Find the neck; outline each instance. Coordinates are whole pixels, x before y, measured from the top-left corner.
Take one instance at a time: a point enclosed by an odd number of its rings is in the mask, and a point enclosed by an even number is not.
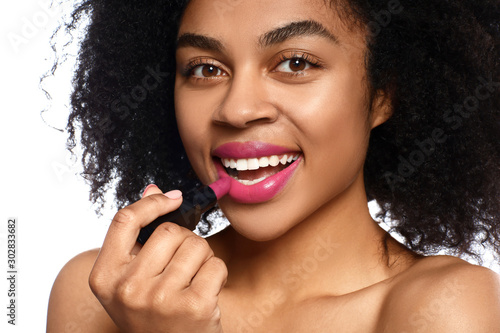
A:
[[[385,231],[378,226],[369,212],[361,174],[354,183],[342,194],[326,204],[313,214],[280,237],[271,241],[257,242],[246,239],[230,229],[215,239],[215,253],[226,262],[229,273],[227,288],[243,288],[255,294],[265,294],[278,289],[289,292],[291,297],[302,298],[324,295],[326,290],[329,295],[341,295],[358,290],[388,278],[396,272],[387,265],[388,259],[384,250]],[[391,238],[388,245],[389,252],[398,252]],[[221,246],[217,239],[223,242]]]

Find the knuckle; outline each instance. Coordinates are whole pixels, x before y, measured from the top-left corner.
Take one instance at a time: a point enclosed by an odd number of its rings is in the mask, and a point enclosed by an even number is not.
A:
[[[102,278],[102,274],[93,270],[89,276],[89,285],[94,294],[100,294],[106,287],[105,279]]]
[[[88,283],[91,290],[94,295],[100,299],[108,299],[111,297],[112,291],[109,284],[109,278],[103,271],[93,269],[89,276]]]
[[[164,196],[161,194],[154,194],[147,196],[142,199],[142,200],[146,201],[150,201],[152,204],[157,205],[161,205],[162,203],[162,199],[164,199]]]
[[[115,215],[113,219],[114,222],[118,224],[129,224],[136,220],[136,215],[133,210],[127,207],[120,209]]]
[[[196,293],[189,293],[184,299],[184,304],[186,311],[192,315],[196,319],[200,320],[205,319],[211,317],[214,312],[214,308],[216,307],[216,303],[212,302],[201,297]]]
[[[185,240],[187,246],[188,245],[190,249],[206,252],[211,252],[212,254],[212,251],[208,243],[205,239],[200,237],[196,235],[190,235],[192,236],[188,236]]]
[[[207,260],[207,264],[215,271],[223,273],[223,276],[227,276],[228,274],[227,266],[223,260],[219,258],[214,256]]]
[[[182,233],[181,227],[178,225],[174,223],[170,222],[166,222],[161,224],[160,224],[157,229],[159,229],[159,232],[161,232],[174,235],[178,235]]]
[[[150,300],[152,304],[152,307],[156,309],[165,309],[165,306],[169,305],[170,302],[171,304],[171,296],[168,292],[160,290],[155,290],[149,297]]]
[[[117,301],[124,304],[137,305],[140,298],[141,293],[138,288],[138,284],[134,280],[130,278],[126,278],[118,284],[116,288],[115,295]]]

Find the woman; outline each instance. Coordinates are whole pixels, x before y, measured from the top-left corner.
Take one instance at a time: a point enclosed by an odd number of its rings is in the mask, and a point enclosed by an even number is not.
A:
[[[195,0],[187,1],[157,1],[150,5],[134,1],[86,1],[75,11],[73,25],[88,12],[91,19],[81,51],[68,130],[74,143],[76,126],[81,124],[85,171],[92,185],[93,200],[102,202],[105,187],[116,178],[117,202],[126,206],[115,215],[101,250],[93,250],[75,257],[62,270],[53,287],[49,306],[48,331],[151,332],[500,332],[500,284],[496,273],[450,256],[425,256],[442,249],[479,258],[477,245],[491,245],[499,253],[498,198],[499,5],[495,2],[401,1],[364,2],[360,1],[223,1]],[[189,165],[204,185],[231,176],[231,191],[218,202],[232,226],[206,240],[170,222],[160,225],[143,247],[136,242],[140,229],[161,215],[180,207],[182,196],[194,183]],[[368,199],[376,199],[381,207],[380,217],[394,221],[394,230],[402,234],[407,246],[400,245],[371,218],[367,205]],[[148,181],[159,185],[147,186],[141,200],[136,196]]]

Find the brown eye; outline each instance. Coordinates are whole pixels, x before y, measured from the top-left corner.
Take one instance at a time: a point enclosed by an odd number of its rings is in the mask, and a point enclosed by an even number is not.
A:
[[[212,78],[217,76],[226,75],[222,71],[221,69],[214,65],[208,64],[204,64],[196,66],[192,69],[191,74],[193,76],[201,78]]]
[[[300,57],[293,57],[291,58],[285,59],[276,67],[276,71],[280,72],[291,73],[296,73],[304,71],[309,69],[314,66],[308,61],[307,60]]]
[[[300,71],[305,69],[307,64],[305,60],[297,58],[290,60],[289,67],[292,71]]]
[[[217,75],[218,70],[219,69],[212,65],[204,65],[201,71],[203,76],[206,77],[211,77]]]

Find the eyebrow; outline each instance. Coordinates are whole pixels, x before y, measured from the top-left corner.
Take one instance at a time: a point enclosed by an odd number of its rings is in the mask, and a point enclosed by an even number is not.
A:
[[[281,43],[289,39],[297,37],[317,36],[324,37],[338,44],[338,39],[332,34],[319,22],[311,20],[305,20],[303,21],[292,22],[282,27],[271,30],[259,38],[259,47],[264,48]]]
[[[193,47],[212,51],[223,52],[225,51],[225,48],[221,42],[215,38],[197,34],[193,33],[185,33],[178,37],[176,44],[177,49],[184,47]]]
[[[267,48],[282,43],[291,38],[313,36],[318,36],[326,38],[337,44],[338,44],[338,39],[332,34],[319,22],[311,20],[305,20],[301,21],[292,22],[282,27],[276,28],[263,34],[259,39],[258,44],[259,48]],[[203,35],[192,33],[185,33],[178,37],[176,44],[176,48],[189,47],[193,47],[218,52],[224,53],[225,49],[224,45],[218,40],[215,38]]]

